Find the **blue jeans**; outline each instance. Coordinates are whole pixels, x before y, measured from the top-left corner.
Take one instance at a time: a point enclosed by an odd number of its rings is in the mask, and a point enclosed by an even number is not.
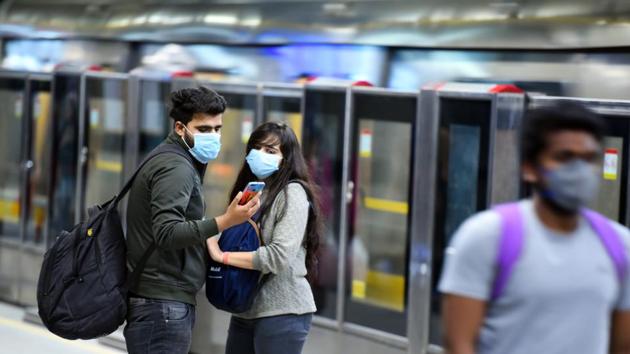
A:
[[[127,351],[131,354],[187,354],[190,349],[192,338],[192,330],[195,319],[195,307],[189,304],[173,301],[130,297],[127,318],[127,324],[124,330],[124,336],[126,340]]]
[[[226,354],[300,354],[311,326],[312,314],[306,314],[302,315],[284,315],[254,319],[249,320],[232,316],[228,333],[228,337],[226,347]]]

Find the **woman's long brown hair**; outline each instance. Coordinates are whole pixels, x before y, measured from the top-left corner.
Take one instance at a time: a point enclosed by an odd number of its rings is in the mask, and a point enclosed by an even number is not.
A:
[[[265,180],[265,186],[267,198],[262,203],[259,220],[263,225],[277,196],[281,193],[285,193],[290,182],[298,180],[306,192],[310,205],[306,233],[303,246],[306,250],[306,266],[308,273],[307,277],[310,281],[316,276],[317,266],[317,259],[316,254],[322,232],[322,224],[317,189],[311,178],[297,138],[292,129],[283,123],[268,122],[261,125],[250,136],[246,149],[246,155],[253,149],[260,149],[264,146],[279,144],[283,157],[279,170]],[[230,201],[234,199],[239,192],[244,190],[248,183],[257,180],[246,161],[242,167],[230,194]],[[277,222],[285,216],[288,206],[286,202],[282,206],[274,222]]]

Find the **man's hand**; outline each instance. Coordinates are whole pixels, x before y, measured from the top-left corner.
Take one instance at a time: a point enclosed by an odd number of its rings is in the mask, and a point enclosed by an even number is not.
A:
[[[243,193],[240,191],[230,204],[224,214],[216,218],[217,225],[220,232],[228,228],[245,222],[255,214],[260,209],[260,192],[255,195],[249,202],[244,205],[238,205]]]

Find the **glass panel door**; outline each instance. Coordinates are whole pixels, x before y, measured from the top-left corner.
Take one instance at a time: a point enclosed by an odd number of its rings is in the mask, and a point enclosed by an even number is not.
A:
[[[324,220],[324,237],[320,242],[320,247],[318,253],[318,270],[312,285],[313,292],[317,307],[317,314],[335,320],[337,311],[337,283],[338,279],[340,214],[343,161],[344,122],[346,98],[346,91],[328,91],[307,89],[305,95],[305,111],[302,147],[312,177],[319,188],[320,209]]]
[[[263,98],[263,121],[272,121],[285,123],[292,128],[299,140],[301,141],[302,137],[302,133],[303,119],[301,111],[301,99],[297,97],[285,97],[267,96]]]
[[[26,134],[24,130],[25,126],[23,119],[24,108],[25,79],[13,78],[0,78],[0,101],[3,107],[0,111],[0,161],[2,161],[0,168],[0,237],[18,240],[20,236],[19,232],[21,209],[21,197],[22,185],[21,181],[23,150],[23,139]]]
[[[208,164],[204,181],[204,190],[207,207],[206,212],[206,217],[214,217],[223,213],[228,205],[230,191],[245,160],[246,145],[254,126],[256,107],[256,96],[252,94],[238,94],[218,91],[227,101],[227,109],[224,114],[221,138],[222,147],[217,159]]]
[[[433,253],[433,293],[431,306],[430,343],[441,344],[442,338],[440,315],[440,297],[437,291],[437,284],[440,278],[444,259],[444,250],[449,243],[453,233],[466,218],[487,207],[487,190],[489,171],[489,144],[492,101],[486,100],[440,98],[439,112],[438,161],[434,244]]]
[[[623,224],[627,222],[626,217],[627,200],[626,195],[628,167],[628,143],[630,123],[627,117],[612,116],[608,116],[604,118],[608,128],[608,133],[603,141],[604,155],[600,189],[597,198],[591,206],[594,209],[606,216]]]
[[[169,82],[144,80],[140,79],[139,124],[140,127],[139,156],[138,162],[142,161],[148,154],[152,150],[164,140],[171,130],[173,123],[168,114],[167,104],[171,91]]]
[[[76,74],[56,73],[53,79],[53,115],[52,120],[54,131],[51,164],[53,175],[51,184],[52,204],[50,208],[51,219],[50,234],[53,236],[49,238],[48,242],[62,230],[71,228],[74,224],[75,206],[75,197],[77,174],[79,115],[80,86],[81,82],[80,75]]]
[[[119,190],[123,182],[123,164],[126,122],[127,118],[127,81],[116,78],[86,77],[86,100],[85,145],[88,149],[87,165],[85,169],[84,187],[85,186],[84,208],[107,201],[113,197]]]
[[[50,154],[52,142],[50,133],[52,126],[51,103],[51,82],[42,80],[31,80],[29,96],[29,117],[31,129],[30,145],[28,149],[28,160],[32,161],[32,166],[27,184],[28,196],[26,203],[27,215],[25,236],[23,241],[38,244],[44,244],[47,220],[49,213],[48,198],[50,190],[49,185],[49,172],[51,168]]]
[[[417,96],[381,96],[357,93],[354,97],[353,131],[351,177],[354,186],[353,201],[350,205],[349,215],[348,261],[351,277],[346,302],[346,317],[348,321],[403,336],[406,336],[406,287],[409,234],[409,218],[411,167],[413,146],[412,135],[416,114]]]

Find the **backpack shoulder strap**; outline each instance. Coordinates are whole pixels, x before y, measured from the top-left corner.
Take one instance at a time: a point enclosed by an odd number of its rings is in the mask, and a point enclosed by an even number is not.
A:
[[[584,209],[581,213],[589,223],[601,240],[607,252],[614,263],[616,272],[620,282],[624,281],[628,265],[628,261],[625,247],[621,239],[621,236],[617,233],[612,224],[606,217],[592,210]]]
[[[149,153],[140,164],[132,176],[127,181],[113,204],[115,206],[124,196],[130,189],[134,181],[141,169],[145,166],[148,161],[161,154],[170,153],[176,154],[182,156],[194,166],[191,156],[174,144],[161,144]],[[145,251],[136,266],[128,277],[126,284],[127,289],[132,290],[138,285],[140,278],[148,260],[156,248],[157,246],[154,241]]]
[[[133,174],[127,181],[116,198],[113,204],[115,206],[126,194],[130,189],[135,179],[143,167],[151,160],[155,157],[165,153],[171,153],[179,155],[183,157],[188,161],[194,166],[194,164],[190,155],[174,144],[167,144],[163,143],[151,151],[144,159]]]
[[[523,247],[524,239],[524,229],[523,218],[521,214],[519,203],[509,203],[494,207],[494,210],[500,215],[501,223],[501,228],[496,263],[497,268],[491,295],[491,300],[495,300],[500,297],[505,289],[514,267],[520,256]]]

